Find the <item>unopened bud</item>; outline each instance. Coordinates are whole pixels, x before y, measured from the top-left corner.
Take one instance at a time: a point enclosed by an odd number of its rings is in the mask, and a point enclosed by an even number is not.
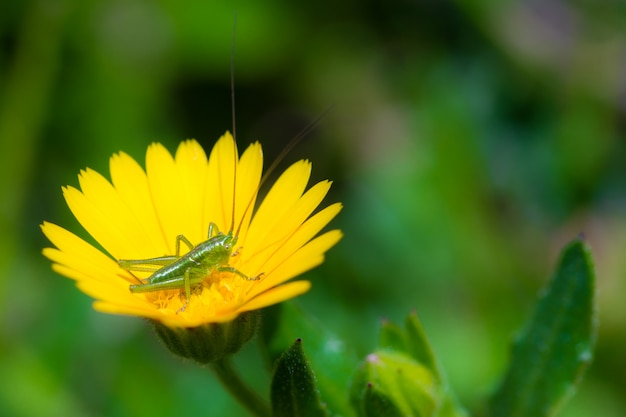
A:
[[[359,368],[354,377],[351,390],[351,400],[359,416],[405,416],[426,417],[435,416],[439,406],[441,394],[437,381],[430,370],[405,354],[393,351],[380,350],[368,355],[366,359]]]

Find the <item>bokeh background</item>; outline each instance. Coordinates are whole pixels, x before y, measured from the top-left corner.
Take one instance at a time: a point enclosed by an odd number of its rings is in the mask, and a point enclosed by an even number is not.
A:
[[[108,157],[121,149],[143,162],[147,144],[158,140],[173,151],[181,139],[196,138],[208,149],[231,125],[230,68],[233,22],[236,11],[235,60],[237,135],[240,147],[259,139],[270,162],[296,133],[332,105],[319,127],[288,155],[285,164],[306,156],[314,162],[314,179],[331,178],[336,182],[328,201],[342,201],[346,207],[334,225],[344,229],[345,239],[329,253],[326,264],[305,276],[315,282],[312,290],[298,301],[361,357],[374,347],[381,317],[397,321],[416,308],[462,402],[477,416],[506,365],[509,343],[554,269],[561,247],[583,231],[595,254],[600,326],[595,360],[578,391],[560,416],[626,416],[626,255],[626,8],[610,1],[518,0],[496,1],[426,0],[289,2],[285,0],[222,2],[32,0],[0,3],[0,416],[90,416],[243,415],[243,410],[228,397],[207,370],[170,356],[142,319],[102,315],[91,310],[91,300],[74,288],[71,281],[54,274],[40,250],[48,245],[38,226],[47,219],[85,236],[62,200],[61,185],[77,185],[77,173],[87,166],[108,175]],[[249,379],[264,391],[267,378],[252,342],[237,359]]]

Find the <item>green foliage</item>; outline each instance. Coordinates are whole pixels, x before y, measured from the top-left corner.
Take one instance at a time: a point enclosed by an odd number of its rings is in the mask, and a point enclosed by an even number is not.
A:
[[[305,356],[302,345],[302,340],[297,339],[289,349],[278,359],[272,380],[271,393],[271,400],[274,417],[324,417],[328,416],[324,405],[320,402],[314,374]]]
[[[429,368],[437,378],[440,383],[444,380],[442,372],[439,368],[435,355],[425,333],[420,321],[415,313],[411,313],[405,320],[405,350],[417,361]]]
[[[261,139],[269,161],[310,118],[331,102],[336,106],[314,134],[286,159],[311,158],[314,175],[335,180],[330,200],[344,202],[345,210],[338,219],[346,237],[317,270],[307,274],[314,288],[300,300],[318,322],[285,316],[275,325],[275,315],[264,315],[264,327],[281,327],[265,349],[271,365],[300,336],[329,412],[354,416],[346,394],[359,358],[374,349],[377,320],[383,315],[397,321],[417,307],[447,378],[465,407],[479,416],[487,388],[499,381],[508,360],[502,347],[536,293],[557,248],[582,229],[597,256],[599,318],[598,353],[582,385],[560,413],[566,417],[626,416],[626,354],[626,317],[623,300],[626,288],[624,185],[626,181],[623,50],[626,41],[622,11],[616,2],[598,8],[591,2],[539,2],[400,1],[348,3],[245,0],[237,4],[236,64],[237,124],[240,146]],[[47,219],[73,225],[59,191],[62,184],[76,185],[76,171],[87,166],[106,173],[106,157],[121,149],[140,160],[148,144],[156,139],[172,149],[184,138],[195,137],[207,147],[231,126],[229,72],[233,8],[216,2],[105,2],[68,0],[52,4],[46,1],[0,2],[0,277],[0,372],[5,378],[0,390],[0,415],[86,416],[241,415],[245,412],[205,370],[188,361],[172,360],[143,321],[92,312],[89,299],[52,271],[39,252],[45,244],[36,225]],[[268,395],[267,369],[259,366],[251,342],[233,360],[261,395]],[[398,349],[407,331],[398,325],[400,338],[390,332],[381,347]]]
[[[260,334],[260,341],[268,362],[272,363],[278,359],[287,346],[297,339],[301,339],[306,345],[309,362],[314,370],[321,399],[327,405],[330,412],[338,415],[349,416],[354,414],[348,403],[347,393],[350,379],[357,362],[356,354],[344,342],[307,314],[294,302],[286,302],[279,305],[266,309],[262,328]]]
[[[373,416],[398,415],[425,417],[434,416],[436,411],[439,407],[441,396],[438,391],[440,387],[430,370],[406,354],[388,350],[381,350],[370,353],[358,369],[353,380],[350,394],[352,403],[359,417]]]
[[[533,315],[514,343],[512,360],[504,380],[490,402],[492,417],[551,417],[572,393],[592,358],[595,335],[594,273],[590,252],[582,240],[575,240],[564,249],[560,263],[552,281],[539,300]],[[359,417],[384,416],[458,417],[467,415],[458,404],[416,313],[407,316],[404,329],[387,320],[382,322],[378,349],[368,355],[356,370],[350,389],[350,402]],[[273,381],[272,398],[274,403],[279,398],[292,398],[293,407],[321,411],[313,373],[305,359],[299,341],[281,356]],[[290,304],[282,306],[282,318],[273,317],[272,323],[287,321],[289,325],[272,327],[265,332],[264,341],[279,340],[279,334],[298,327],[294,319],[307,323],[305,316]],[[322,330],[314,330],[309,321],[308,331],[318,343],[324,339]],[[293,380],[296,374],[300,375],[300,385]],[[322,365],[320,374],[330,374]],[[332,389],[342,389],[339,384]]]
[[[353,382],[351,395],[353,403],[361,415],[383,415],[396,409],[404,415],[451,417],[466,416],[465,412],[458,404],[440,366],[417,315],[413,312],[406,317],[404,329],[387,320],[382,321],[378,350],[368,356],[357,372]]]
[[[589,250],[582,240],[575,240],[564,249],[559,266],[552,280],[538,302],[533,315],[514,342],[511,363],[506,375],[491,402],[491,415],[495,417],[521,417],[526,416],[541,417],[554,415],[565,400],[573,394],[575,386],[591,362],[596,334],[594,291],[594,270]]]
[[[390,397],[385,393],[378,390],[371,384],[367,384],[362,394],[362,402],[357,406],[360,413],[359,415],[365,417],[385,417],[383,416],[398,417],[404,416],[407,414],[398,407]]]

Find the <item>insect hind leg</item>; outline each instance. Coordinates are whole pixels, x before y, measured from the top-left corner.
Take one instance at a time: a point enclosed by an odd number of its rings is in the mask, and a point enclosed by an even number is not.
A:
[[[119,259],[118,264],[121,268],[128,271],[145,272],[154,272],[159,269],[170,264],[180,258],[177,256],[165,256],[161,257],[136,260],[126,259]]]
[[[164,256],[162,257],[136,260],[128,259],[119,259],[117,262],[119,266],[130,274],[140,285],[145,283],[145,281],[136,276],[134,272],[153,274],[162,268],[174,262],[180,258],[177,256]]]

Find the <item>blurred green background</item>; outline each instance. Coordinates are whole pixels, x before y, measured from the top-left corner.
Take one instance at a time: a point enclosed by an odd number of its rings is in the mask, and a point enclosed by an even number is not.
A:
[[[173,151],[181,140],[194,137],[208,149],[224,131],[231,130],[230,69],[232,23],[237,12],[235,62],[237,131],[240,147],[259,139],[270,162],[293,136],[331,104],[335,106],[317,129],[288,156],[285,164],[306,156],[314,162],[314,178],[335,180],[330,201],[342,201],[346,207],[334,224],[345,231],[345,239],[329,253],[326,264],[307,275],[315,287],[298,301],[361,356],[374,347],[381,317],[399,321],[412,309],[416,309],[462,402],[478,416],[506,363],[509,344],[553,270],[562,246],[583,231],[596,259],[600,326],[596,357],[576,396],[564,408],[560,416],[626,416],[626,283],[626,123],[626,9],[614,2],[413,0],[328,2],[240,1],[226,7],[224,2],[30,0],[0,4],[0,309],[0,416],[90,416],[243,415],[244,411],[227,396],[207,370],[172,357],[141,319],[98,314],[91,309],[91,300],[74,288],[72,282],[53,273],[40,252],[48,244],[38,227],[46,219],[86,236],[63,202],[61,185],[77,185],[77,171],[88,166],[107,175],[109,155],[122,149],[143,163],[146,145],[158,140]],[[267,374],[258,370],[258,355],[252,343],[239,356],[238,363],[260,390],[266,390]]]

